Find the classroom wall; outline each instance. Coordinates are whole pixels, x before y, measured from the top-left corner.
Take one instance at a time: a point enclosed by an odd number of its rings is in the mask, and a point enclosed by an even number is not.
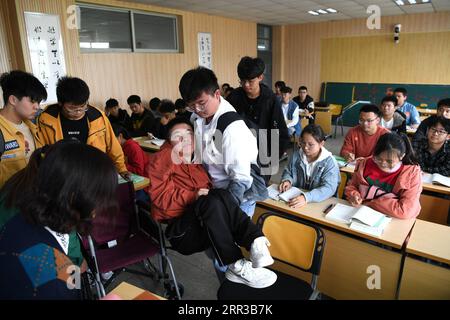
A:
[[[26,31],[23,11],[41,12],[60,15],[67,71],[71,75],[83,78],[91,88],[91,94],[90,103],[97,106],[102,106],[109,97],[116,97],[124,107],[129,94],[138,94],[148,103],[149,98],[155,97],[175,99],[179,97],[178,86],[180,77],[189,69],[198,66],[198,45],[197,36],[198,32],[208,32],[212,33],[213,61],[213,69],[218,77],[220,83],[227,82],[234,86],[238,86],[237,65],[243,55],[256,56],[256,23],[247,22],[214,16],[121,1],[107,0],[109,1],[94,0],[84,1],[89,3],[174,14],[181,17],[183,52],[179,53],[160,54],[150,53],[98,53],[80,54],[77,30],[69,30],[66,26],[67,8],[76,2],[72,0],[14,0],[17,7],[18,27],[20,31],[26,70],[31,72],[31,64],[27,48]]]
[[[279,70],[274,70],[274,74],[282,75],[284,80],[296,90],[302,84],[306,85],[313,97],[319,97],[322,82],[404,83],[441,84],[450,84],[450,49],[450,12],[434,13],[381,17],[381,30],[369,30],[366,26],[366,19],[357,19],[283,26],[275,27],[274,36],[282,37],[282,39],[274,39],[274,43],[285,43],[281,58],[283,62],[278,64]],[[396,45],[393,40],[393,25],[401,23],[400,43]],[[396,63],[392,62],[397,58],[402,58]]]

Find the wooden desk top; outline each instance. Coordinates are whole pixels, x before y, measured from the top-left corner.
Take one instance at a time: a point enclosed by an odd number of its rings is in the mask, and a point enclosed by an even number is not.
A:
[[[149,142],[148,143],[149,139],[148,137],[140,137],[136,138],[133,138],[141,147],[143,150],[151,152],[156,152],[160,150],[160,147]]]
[[[445,186],[437,185],[429,183],[422,183],[423,189],[428,191],[442,194],[446,195],[450,195],[450,188]],[[351,174],[354,172],[354,168],[355,167],[351,166],[340,167],[340,171],[344,173]]]
[[[166,300],[166,299],[160,296],[132,285],[126,282],[123,282],[113,290],[112,289],[111,294],[115,294],[117,295],[124,300]]]
[[[144,189],[150,185],[150,181],[149,179],[144,177],[144,180],[140,181],[141,182],[134,183],[134,187],[135,191],[143,190]]]
[[[391,221],[380,238],[376,237],[350,229],[349,225],[333,221],[325,218],[325,213],[322,212],[331,204],[338,203],[348,204],[348,202],[344,200],[335,198],[331,198],[319,203],[310,203],[303,207],[294,209],[282,202],[269,199],[258,203],[258,206],[264,205],[265,206],[299,216],[309,221],[351,234],[399,249],[401,248],[406,238],[414,224],[415,219],[402,220],[394,218]]]
[[[437,114],[437,110],[435,109],[429,109],[416,107],[417,111],[421,114],[429,115],[433,115]]]
[[[450,227],[417,219],[412,231],[411,235],[406,248],[406,252],[415,254],[419,256],[450,264]]]

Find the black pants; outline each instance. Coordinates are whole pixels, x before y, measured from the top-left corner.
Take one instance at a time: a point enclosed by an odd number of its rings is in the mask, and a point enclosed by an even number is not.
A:
[[[223,265],[227,265],[243,258],[241,251],[239,247],[243,247],[249,250],[254,239],[263,236],[261,229],[253,223],[249,217],[241,210],[227,190],[214,189],[216,190],[210,190],[209,195],[200,197],[193,206],[187,209],[183,215],[172,220],[169,224],[166,230],[166,235],[174,249],[182,254],[187,255],[203,251],[212,246],[219,262]]]

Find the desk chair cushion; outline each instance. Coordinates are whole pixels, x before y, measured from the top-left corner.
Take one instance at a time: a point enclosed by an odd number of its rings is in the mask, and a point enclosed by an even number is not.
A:
[[[273,270],[278,276],[277,281],[270,287],[259,289],[252,288],[243,284],[236,283],[226,280],[223,282],[218,291],[217,296],[219,300],[306,300],[312,295],[313,290],[309,284],[302,280],[280,272]]]

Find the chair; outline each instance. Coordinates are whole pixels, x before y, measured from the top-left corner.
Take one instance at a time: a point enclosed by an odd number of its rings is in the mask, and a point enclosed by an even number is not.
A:
[[[341,131],[341,135],[345,134],[344,133],[343,124],[343,119],[342,114],[343,110],[343,106],[339,104],[330,104],[330,111],[332,115],[332,120],[334,120],[335,128],[334,132],[333,137],[336,138],[337,132],[337,128],[340,122]]]
[[[319,294],[317,287],[318,278],[320,271],[323,253],[325,246],[325,237],[321,229],[298,217],[286,213],[276,212],[265,212],[257,219],[257,224],[262,226],[262,231],[271,243],[270,251],[275,261],[274,269],[282,270],[285,266],[306,272],[311,273],[312,277],[310,282],[308,282],[280,271],[272,270],[277,273],[278,278],[274,285],[267,288],[259,289],[252,288],[243,284],[235,283],[225,279],[218,291],[218,300],[303,300],[307,299],[314,300],[318,298]]]
[[[348,177],[347,173],[344,172],[340,172],[340,176],[341,180],[339,185],[338,188],[337,193],[337,197],[341,199],[344,199],[344,196],[345,188],[347,184]]]
[[[174,291],[169,293],[169,298],[176,298],[181,299],[181,294],[177,284],[174,272],[169,258],[166,254],[164,241],[160,241],[160,238],[152,237],[142,230],[139,225],[139,208],[135,200],[135,193],[132,181],[127,183],[119,184],[117,191],[117,196],[119,207],[117,211],[113,214],[106,212],[102,212],[97,215],[93,221],[92,230],[88,236],[81,239],[85,250],[85,257],[92,273],[95,278],[95,285],[99,298],[105,296],[105,289],[120,272],[125,271],[153,277],[164,278],[164,284],[167,291],[170,291],[170,284],[174,284],[173,287]],[[156,269],[156,268],[151,269],[152,273],[141,273],[137,271],[126,270],[125,267],[144,261],[146,267],[152,266],[149,258],[158,254],[169,263],[172,282],[166,275],[165,268]],[[106,272],[114,271],[114,276],[106,282],[101,281],[101,274]]]

